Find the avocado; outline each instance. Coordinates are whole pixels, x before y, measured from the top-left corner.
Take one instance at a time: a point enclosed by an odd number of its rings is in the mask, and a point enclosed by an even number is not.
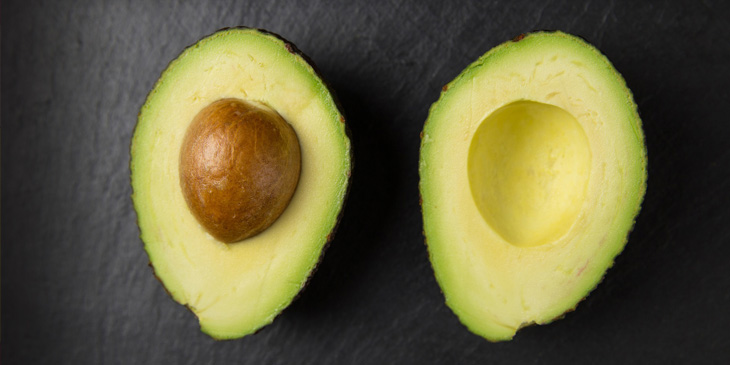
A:
[[[641,122],[633,96],[622,77],[598,50],[580,38],[560,32],[538,32],[518,37],[500,45],[486,53],[443,88],[439,100],[432,105],[422,133],[419,170],[424,232],[433,269],[448,305],[469,330],[491,341],[509,340],[525,325],[550,323],[572,309],[595,288],[624,246],[638,214],[646,188],[647,160]]]
[[[216,339],[238,338],[255,332],[272,321],[303,289],[333,234],[347,194],[351,171],[351,148],[344,118],[331,93],[311,63],[295,46],[273,33],[251,28],[233,28],[218,31],[184,50],[164,71],[141,108],[131,145],[131,181],[141,238],[155,274],[175,301],[186,306],[198,317],[202,331]]]

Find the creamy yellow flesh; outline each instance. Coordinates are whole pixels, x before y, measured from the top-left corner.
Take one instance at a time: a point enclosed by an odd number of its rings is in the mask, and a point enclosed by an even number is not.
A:
[[[307,280],[335,223],[345,195],[350,167],[349,152],[350,146],[341,117],[326,87],[303,58],[288,52],[282,40],[247,29],[232,29],[217,33],[187,50],[168,67],[142,109],[132,145],[132,172],[133,196],[143,240],[156,273],[175,300],[188,306],[199,318],[202,330],[217,338],[242,337],[271,322],[276,315],[288,305]],[[301,146],[301,174],[297,189],[288,207],[272,226],[260,234],[235,244],[220,243],[206,233],[187,208],[179,183],[179,160],[181,142],[189,124],[202,108],[221,98],[237,98],[265,104],[278,112],[295,130]]]
[[[601,54],[581,40],[561,33],[536,33],[516,43],[508,43],[492,50],[464,71],[433,106],[423,133],[420,167],[425,232],[435,274],[450,307],[471,330],[491,340],[509,340],[522,325],[548,322],[575,306],[597,283],[623,247],[644,193],[646,177],[643,137],[633,98],[619,75]]]
[[[587,138],[580,125],[571,114],[555,106],[527,101],[520,101],[503,106],[487,117],[474,134],[469,152],[467,169],[472,194],[476,205],[484,218],[505,241],[516,246],[535,246],[554,241],[566,233],[576,219],[583,203],[590,170],[591,154]]]

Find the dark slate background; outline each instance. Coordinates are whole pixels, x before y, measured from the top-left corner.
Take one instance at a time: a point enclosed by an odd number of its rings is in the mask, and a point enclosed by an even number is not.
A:
[[[730,359],[730,171],[730,122],[730,7],[721,1],[674,1],[658,4],[623,1],[474,1],[381,2],[375,5],[305,1],[220,2],[74,1],[3,1],[2,6],[2,262],[1,357],[3,364],[134,364],[279,363],[283,364],[574,363],[727,363]],[[492,344],[468,332],[446,306],[432,273],[423,241],[417,186],[419,134],[431,103],[437,100],[441,87],[485,51],[521,33],[538,29],[560,29],[583,37],[603,51],[625,77],[636,98],[644,124],[649,157],[649,185],[644,205],[627,247],[598,288],[567,318],[549,325],[523,329],[512,342]],[[129,145],[138,110],[160,73],[184,48],[221,27],[243,25],[268,29],[290,40],[315,61],[340,98],[352,132],[356,159],[351,194],[340,228],[316,275],[301,297],[272,324],[258,334],[240,340],[216,342],[200,332],[195,316],[171,300],[154,277],[139,237],[129,193]]]

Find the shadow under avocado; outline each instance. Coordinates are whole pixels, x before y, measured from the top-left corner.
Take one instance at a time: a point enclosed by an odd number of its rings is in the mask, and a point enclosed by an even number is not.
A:
[[[335,92],[339,98],[349,128],[353,152],[353,166],[349,194],[344,207],[344,211],[333,240],[329,244],[318,266],[312,274],[308,284],[286,312],[294,313],[305,312],[309,316],[321,311],[329,311],[342,305],[352,299],[352,294],[358,291],[359,283],[363,279],[361,272],[365,267],[378,264],[373,258],[386,242],[384,236],[388,230],[395,208],[395,191],[392,187],[394,180],[398,179],[397,170],[398,164],[390,150],[394,145],[390,138],[378,125],[377,121],[388,120],[387,116],[380,115],[372,108],[367,107],[367,97],[345,87],[337,87]],[[362,87],[363,83],[357,83]]]

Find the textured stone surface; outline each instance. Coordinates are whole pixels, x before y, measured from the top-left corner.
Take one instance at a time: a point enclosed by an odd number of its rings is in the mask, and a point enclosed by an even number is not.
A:
[[[634,2],[438,1],[419,2],[288,2],[8,1],[2,3],[2,364],[191,364],[224,363],[338,364],[517,363],[725,362],[730,359],[730,278],[726,264],[730,253],[730,155],[727,148],[729,104],[730,10],[725,2],[669,2],[661,6]],[[510,343],[492,344],[468,332],[448,309],[434,279],[423,238],[417,191],[419,132],[441,88],[471,62],[492,47],[523,32],[537,29],[560,29],[587,38],[612,60],[635,94],[644,124],[649,154],[649,185],[644,207],[627,248],[595,292],[565,319],[550,325],[525,329]],[[195,316],[169,298],[148,267],[129,196],[129,145],[139,108],[162,70],[183,48],[217,29],[236,25],[258,26],[283,35],[313,59],[340,98],[352,132],[356,158],[351,193],[340,229],[309,287],[283,315],[257,335],[234,341],[215,342],[199,331]]]

